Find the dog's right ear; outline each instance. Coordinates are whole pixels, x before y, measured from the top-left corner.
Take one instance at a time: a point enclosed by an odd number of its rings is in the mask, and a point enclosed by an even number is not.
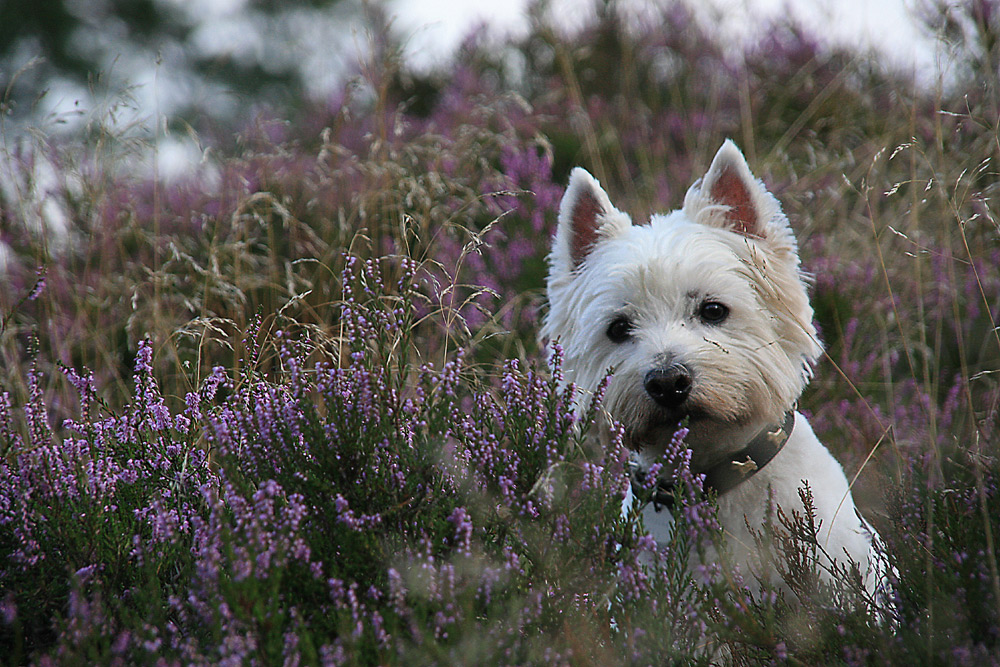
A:
[[[610,237],[631,224],[630,218],[615,208],[598,181],[584,169],[577,167],[571,172],[569,184],[560,205],[557,230],[553,246],[553,262],[562,268],[572,271],[582,263],[601,239]]]

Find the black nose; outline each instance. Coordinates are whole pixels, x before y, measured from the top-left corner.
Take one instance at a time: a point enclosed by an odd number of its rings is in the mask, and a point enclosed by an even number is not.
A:
[[[666,408],[677,409],[685,402],[690,392],[692,380],[688,369],[684,366],[677,363],[665,369],[658,369],[649,371],[644,378],[644,387],[650,397],[659,405]]]

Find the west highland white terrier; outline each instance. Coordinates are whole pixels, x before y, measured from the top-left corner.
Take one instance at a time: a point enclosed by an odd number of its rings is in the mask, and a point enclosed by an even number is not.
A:
[[[563,346],[565,379],[592,393],[612,369],[604,410],[622,426],[637,469],[646,470],[662,456],[680,421],[687,420],[692,472],[706,474],[705,486],[718,494],[718,518],[727,536],[729,551],[753,586],[751,572],[773,579],[774,571],[760,573],[750,528],[760,529],[777,506],[787,514],[804,511],[799,491],[807,482],[813,497],[822,550],[840,564],[857,563],[869,594],[882,585],[884,572],[872,546],[877,536],[857,512],[845,473],[795,407],[821,352],[793,232],[775,197],[752,174],[740,150],[728,139],[720,148],[706,174],[688,190],[681,210],[652,216],[648,224],[634,225],[628,215],[616,209],[596,179],[580,167],[573,171],[561,205],[551,254],[548,287],[549,310],[541,332],[543,340]],[[670,538],[671,514],[652,501],[643,510],[644,524],[662,546]]]

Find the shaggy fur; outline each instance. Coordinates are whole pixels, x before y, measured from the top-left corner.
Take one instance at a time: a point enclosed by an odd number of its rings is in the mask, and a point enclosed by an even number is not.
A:
[[[636,225],[613,205],[599,183],[583,169],[575,169],[562,202],[550,259],[548,286],[549,311],[543,326],[542,339],[563,345],[565,380],[593,392],[610,368],[614,371],[603,407],[624,427],[625,439],[644,468],[659,458],[682,417],[688,419],[692,469],[698,473],[725,462],[771,424],[779,423],[799,398],[821,353],[793,233],[779,203],[752,174],[736,144],[726,140],[703,178],[690,187],[681,210],[651,217],[648,224]],[[843,469],[818,440],[804,417],[796,412],[794,429],[782,450],[757,473],[719,498],[719,516],[738,562],[753,562],[753,543],[746,524],[759,528],[770,508],[769,497],[787,512],[803,509],[797,490],[808,481],[814,496],[824,549],[834,558],[856,561],[871,591],[882,576],[870,552],[874,533],[858,516]],[[680,368],[685,378],[674,402],[657,401],[649,387],[650,373]],[[669,535],[669,513],[645,509],[646,525],[661,542]]]

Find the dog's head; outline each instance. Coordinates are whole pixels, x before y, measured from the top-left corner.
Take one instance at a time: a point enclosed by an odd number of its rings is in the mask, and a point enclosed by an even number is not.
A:
[[[549,311],[541,333],[546,343],[559,342],[564,348],[566,380],[593,391],[609,370],[614,372],[603,407],[624,425],[629,446],[656,455],[665,445],[681,419],[688,418],[692,465],[704,469],[740,449],[763,427],[779,420],[801,394],[820,351],[793,233],[777,201],[751,173],[741,152],[731,141],[724,142],[706,174],[689,189],[681,210],[653,216],[647,225],[633,225],[629,216],[615,208],[598,182],[583,169],[574,169],[560,208],[558,226],[551,251],[548,284]]]

